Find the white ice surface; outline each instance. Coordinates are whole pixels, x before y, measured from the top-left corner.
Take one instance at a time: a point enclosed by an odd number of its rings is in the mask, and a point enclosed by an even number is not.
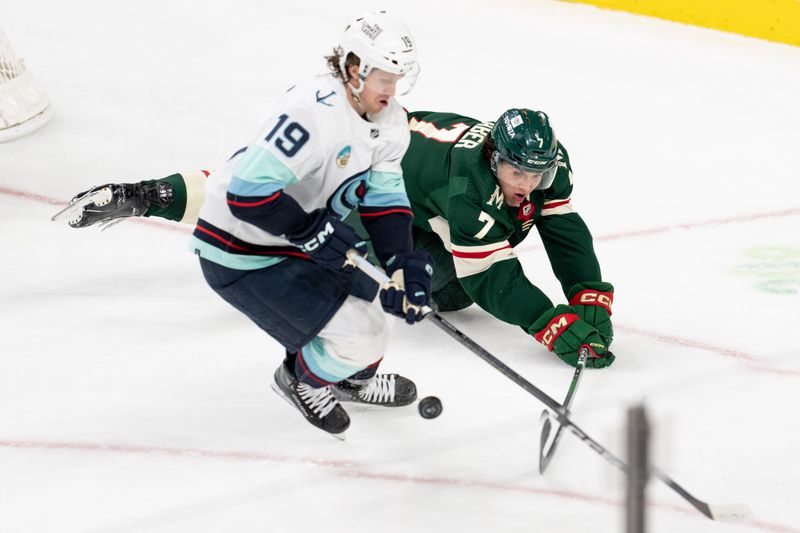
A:
[[[436,420],[423,420],[413,407],[386,411],[349,406],[353,421],[344,444],[310,427],[268,387],[283,350],[207,288],[186,245],[189,228],[167,223],[124,222],[106,231],[73,230],[48,219],[71,195],[94,184],[161,177],[176,171],[215,167],[253,135],[270,103],[291,84],[323,69],[322,59],[349,17],[378,6],[370,2],[254,2],[1,0],[1,22],[17,51],[49,90],[55,115],[48,127],[0,149],[0,532],[289,532],[306,531],[617,532],[623,530],[623,477],[585,445],[568,435],[544,478],[536,472],[539,402],[429,324],[397,327],[383,367],[412,376],[422,394],[441,397],[445,412]],[[712,503],[747,503],[754,520],[738,525],[711,523],[659,482],[649,487],[650,532],[800,531],[800,365],[797,352],[800,299],[800,99],[800,48],[582,6],[548,1],[434,2],[386,1],[384,5],[407,20],[418,40],[423,70],[415,90],[401,101],[410,109],[450,110],[489,120],[510,106],[547,110],[574,163],[576,186],[573,201],[592,229],[605,278],[615,283],[616,364],[606,371],[587,372],[573,407],[576,421],[615,453],[623,454],[625,409],[644,398],[654,427],[656,463],[696,496]],[[516,328],[500,323],[474,307],[446,318],[548,393],[561,400],[573,372]],[[564,301],[535,234],[518,248],[527,273],[557,301]]]

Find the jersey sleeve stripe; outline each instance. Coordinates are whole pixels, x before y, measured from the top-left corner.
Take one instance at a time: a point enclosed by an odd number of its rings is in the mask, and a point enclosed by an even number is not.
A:
[[[241,181],[256,184],[273,184],[280,188],[297,183],[299,180],[293,171],[267,149],[261,146],[254,145],[249,147],[234,169],[232,182],[237,179]]]
[[[230,199],[231,193],[228,193],[229,196],[226,204],[239,207],[254,207],[263,205],[271,202],[278,198],[282,193],[282,191],[279,191],[268,197],[250,202],[243,202]]]
[[[377,217],[395,213],[405,214],[411,216],[413,219],[413,212],[409,209],[395,208],[386,210],[374,212],[361,212],[359,213],[361,217]]]
[[[575,212],[569,198],[565,200],[556,200],[548,202],[544,204],[541,212],[542,216],[557,215]]]
[[[227,192],[233,195],[243,197],[265,197],[271,195],[285,187],[284,183],[277,181],[263,181],[257,183],[245,180],[232,176],[228,185]]]
[[[385,172],[372,170],[367,181],[367,190],[362,202],[363,205],[380,207],[401,206],[410,207],[410,203],[407,197],[403,180],[402,174],[394,172]]]
[[[465,248],[453,246],[452,255],[455,257],[467,259],[483,259],[488,257],[502,250],[510,249],[511,245],[505,242],[505,246],[502,247],[484,251],[466,252],[457,248]]]
[[[459,252],[467,253],[484,252],[489,252],[498,250],[504,248],[510,247],[510,243],[507,241],[503,241],[480,245],[459,245],[452,243],[451,244],[452,253]]]
[[[251,255],[261,255],[268,256],[272,255],[296,257],[309,260],[309,256],[293,246],[276,247],[248,244],[217,228],[200,219],[197,226],[195,228],[194,235],[205,242],[218,246],[222,245],[227,252],[232,253],[239,253]]]
[[[463,278],[484,272],[490,269],[496,263],[507,260],[517,258],[514,251],[509,245],[482,257],[472,257],[459,255],[454,251],[453,256],[456,273],[458,278]]]
[[[374,207],[380,207],[401,206],[410,207],[410,203],[405,193],[376,193],[368,190],[364,198],[361,203],[365,206]]]
[[[554,201],[545,202],[543,208],[547,209],[548,208],[553,208],[561,206],[566,204],[570,202],[571,198],[568,198],[564,200],[552,200]]]

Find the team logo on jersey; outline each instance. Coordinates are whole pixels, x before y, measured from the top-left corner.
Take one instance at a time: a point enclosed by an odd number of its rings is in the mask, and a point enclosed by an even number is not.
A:
[[[489,205],[494,205],[497,209],[501,208],[504,202],[504,196],[498,184],[486,204]]]
[[[318,89],[316,92],[316,102],[333,108],[333,104],[327,102],[327,99],[336,94],[336,92],[332,90],[329,94],[322,96],[320,95],[320,91]]]
[[[347,145],[339,151],[336,157],[336,163],[339,168],[344,168],[348,163],[350,158],[351,152],[351,146]]]
[[[380,133],[379,129],[377,128],[371,128],[370,133],[370,137],[373,139],[375,139],[379,137]]]

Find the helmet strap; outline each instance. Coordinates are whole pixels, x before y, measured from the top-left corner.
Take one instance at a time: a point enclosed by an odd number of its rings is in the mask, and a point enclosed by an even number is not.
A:
[[[365,86],[366,78],[372,68],[366,67],[360,59],[358,78],[360,82],[358,88],[353,85],[351,76],[345,64],[345,58],[343,55],[340,59],[340,71],[342,72],[345,85],[347,86],[352,96],[353,100],[358,107],[357,111],[361,114],[365,113],[360,97],[360,95]]]
[[[365,85],[363,79],[358,88],[354,87],[351,80],[347,80],[346,84],[349,90],[353,100],[358,107],[356,111],[360,114],[364,114],[365,110],[361,101],[360,95]]]
[[[490,162],[490,169],[491,169],[495,176],[497,176],[497,161],[498,163],[500,157],[498,152],[495,150],[491,153],[489,164]]]

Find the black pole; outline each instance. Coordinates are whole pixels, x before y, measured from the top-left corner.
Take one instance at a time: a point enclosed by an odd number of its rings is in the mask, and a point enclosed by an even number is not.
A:
[[[626,533],[645,533],[646,529],[646,487],[649,477],[649,438],[650,430],[644,406],[636,405],[628,410],[627,444],[628,466],[626,511]]]

